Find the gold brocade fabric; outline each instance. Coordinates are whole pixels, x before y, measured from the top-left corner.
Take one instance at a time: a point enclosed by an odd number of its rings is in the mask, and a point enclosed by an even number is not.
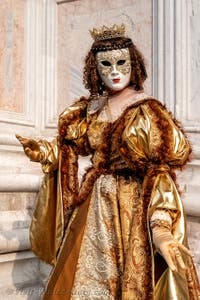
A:
[[[179,271],[177,275],[168,269],[162,258],[156,251],[152,242],[149,224],[151,216],[156,209],[163,209],[168,211],[172,217],[174,237],[181,243],[187,245],[184,214],[181,200],[172,177],[171,168],[184,165],[190,152],[189,143],[180,129],[163,106],[153,99],[149,99],[139,102],[126,109],[123,115],[112,124],[109,123],[109,117],[105,115],[106,109],[90,118],[91,120],[89,127],[85,130],[85,119],[73,124],[80,124],[80,138],[76,132],[75,143],[79,148],[78,139],[84,139],[86,132],[93,155],[93,174],[97,174],[84,202],[75,209],[68,224],[62,244],[59,251],[55,268],[48,282],[43,299],[54,300],[77,300],[81,299],[94,300],[100,299],[105,300],[150,300],[186,299],[199,300],[198,281],[192,261],[184,258],[188,269],[186,273]],[[58,174],[63,173],[58,168]],[[71,178],[75,180],[75,174]],[[32,233],[33,237],[35,233],[33,229]],[[72,136],[71,131],[67,132]],[[60,190],[64,189],[60,185]]]

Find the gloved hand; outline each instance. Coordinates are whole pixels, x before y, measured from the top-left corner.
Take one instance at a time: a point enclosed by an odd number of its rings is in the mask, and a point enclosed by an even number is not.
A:
[[[165,226],[153,226],[152,231],[153,241],[155,245],[155,246],[163,257],[168,265],[172,271],[177,271],[179,267],[185,270],[186,268],[185,264],[183,260],[182,253],[184,253],[189,256],[192,256],[191,251],[181,244],[176,241],[171,233],[170,229]]]
[[[40,147],[37,141],[36,141],[32,139],[21,137],[23,136],[16,135],[16,137],[22,145],[24,149],[25,154],[29,157],[31,161],[37,162],[41,162],[44,157],[44,154],[40,151]]]

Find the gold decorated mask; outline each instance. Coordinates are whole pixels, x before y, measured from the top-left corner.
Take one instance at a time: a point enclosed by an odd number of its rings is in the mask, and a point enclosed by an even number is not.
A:
[[[102,75],[107,76],[112,72],[114,65],[118,71],[125,75],[129,73],[131,69],[131,64],[129,51],[126,47],[125,49],[110,50],[103,52],[98,52],[96,56],[97,59],[98,69],[102,74]]]
[[[97,64],[97,68],[100,76],[106,87],[113,91],[118,91],[122,90],[127,86],[128,86],[130,82],[131,70],[131,63],[129,49],[127,48],[122,48],[124,49],[109,50],[105,51],[101,51],[96,54]]]

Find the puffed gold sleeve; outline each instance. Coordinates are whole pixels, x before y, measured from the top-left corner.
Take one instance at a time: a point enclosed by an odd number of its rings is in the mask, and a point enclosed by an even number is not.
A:
[[[76,150],[78,154],[83,156],[86,155],[90,154],[90,148],[87,135],[88,122],[87,121],[87,100],[84,98],[80,98],[82,99],[69,107],[59,116],[58,127],[59,135],[61,139],[61,144],[70,143],[74,143],[72,144],[76,146]]]
[[[148,159],[152,150],[153,145],[151,139],[152,141],[152,128],[148,114],[145,108],[145,106],[140,106],[133,110],[132,115],[126,126],[123,134],[123,138],[126,142],[128,146],[133,153],[136,159],[145,158],[143,159]]]
[[[189,142],[182,132],[173,122],[170,118],[168,119],[172,129],[172,147],[171,151],[172,155],[170,161],[170,163],[176,165],[176,162],[183,163],[187,160],[189,153],[190,155],[191,150]]]
[[[176,240],[182,243],[184,238],[185,226],[185,222],[183,218],[180,219],[180,216],[184,214],[183,208],[180,197],[174,182],[168,172],[160,172],[156,177],[153,187],[151,195],[151,200],[149,210],[149,219],[152,215],[157,209],[163,209],[169,212],[172,220],[172,232]]]
[[[86,118],[84,115],[84,112],[86,108],[86,103],[81,101],[80,101],[67,108],[60,114],[58,122],[58,127],[60,135],[64,137],[67,140],[75,140],[84,135],[86,130],[85,122]]]
[[[42,169],[44,173],[48,173],[54,171],[58,168],[58,160],[59,150],[58,146],[57,139],[55,139],[50,142],[46,140],[40,140],[38,143],[40,147],[40,150],[42,154],[42,159],[40,162],[42,166]]]
[[[133,160],[138,160],[145,163],[158,164],[165,163],[175,167],[184,165],[191,151],[190,144],[182,131],[173,120],[165,108],[155,100],[151,100],[133,109],[131,115],[127,121],[125,129],[123,133],[123,139],[130,150]]]
[[[129,155],[135,164],[144,172],[144,176],[152,172],[155,176],[152,175],[151,183],[154,182],[152,186],[149,216],[151,216],[156,209],[164,209],[169,211],[171,215],[174,224],[178,218],[180,213],[183,212],[180,203],[180,197],[175,184],[171,176],[171,170],[184,165],[187,160],[191,150],[189,142],[181,129],[173,119],[168,111],[157,100],[151,100],[145,102],[137,107],[133,108],[127,119],[125,128],[123,134],[123,140],[127,146]],[[180,227],[184,227],[183,223]]]

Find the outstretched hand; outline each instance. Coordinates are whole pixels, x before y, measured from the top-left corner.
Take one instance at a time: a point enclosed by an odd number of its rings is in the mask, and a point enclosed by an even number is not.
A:
[[[42,154],[40,150],[40,146],[39,146],[38,142],[32,139],[23,137],[19,135],[16,135],[16,137],[19,141],[23,147],[25,154],[31,159],[29,160],[37,162],[41,161],[42,157]]]

